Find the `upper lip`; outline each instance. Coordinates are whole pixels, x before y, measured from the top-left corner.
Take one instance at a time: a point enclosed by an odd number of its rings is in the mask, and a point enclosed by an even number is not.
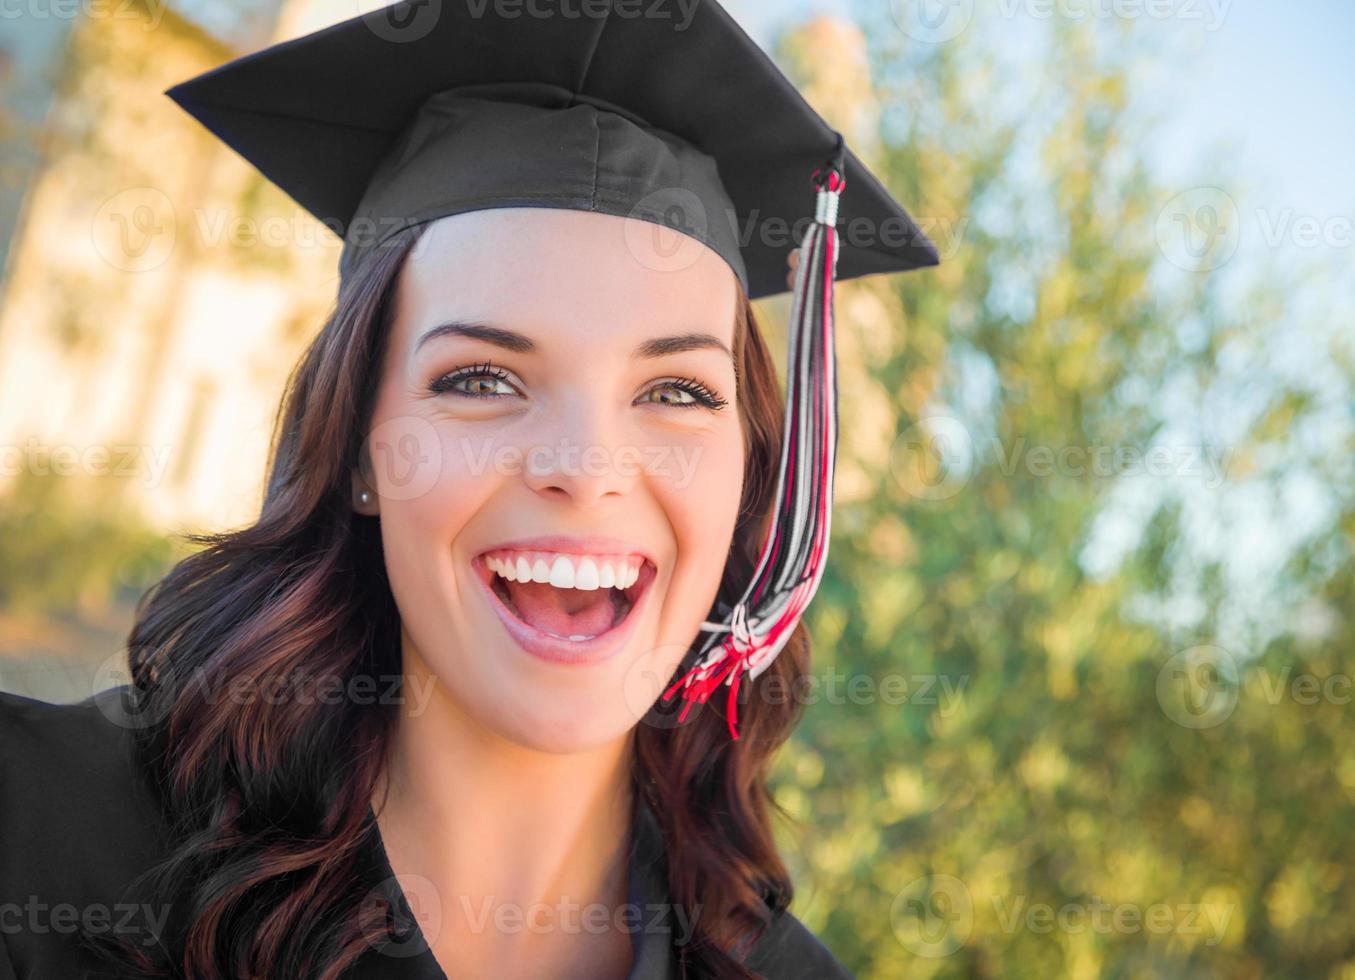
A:
[[[543,535],[502,542],[482,550],[481,554],[499,550],[547,551],[584,556],[619,555],[639,555],[657,567],[657,563],[650,550],[633,542],[618,538],[598,535],[577,536],[573,535]]]

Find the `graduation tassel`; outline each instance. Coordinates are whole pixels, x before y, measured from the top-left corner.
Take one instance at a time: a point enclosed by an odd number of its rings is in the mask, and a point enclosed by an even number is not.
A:
[[[844,144],[840,134],[831,162],[811,175],[817,191],[816,217],[801,246],[788,333],[787,404],[773,517],[749,585],[724,622],[702,622],[702,630],[712,634],[703,644],[696,664],[666,691],[663,700],[670,700],[679,687],[686,702],[678,718],[681,723],[694,703],[705,703],[721,684],[729,686],[726,716],[731,738],[737,741],[737,694],[743,673],[754,679],[767,669],[785,646],[818,587],[825,568],[829,542],[838,427],[834,342],[834,285],[839,245],[836,227],[840,196],[844,187]]]

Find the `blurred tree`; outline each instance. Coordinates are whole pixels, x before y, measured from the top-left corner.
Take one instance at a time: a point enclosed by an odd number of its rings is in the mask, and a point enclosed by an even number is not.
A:
[[[97,488],[81,486],[78,493],[72,480],[22,471],[0,503],[0,608],[13,612],[48,614],[99,612],[114,604],[132,604],[187,551],[175,539],[147,527],[130,507],[113,500],[99,501]]]
[[[1135,66],[1153,55],[1127,22],[1121,34],[1055,16],[1048,28],[1045,78],[1014,78],[976,26],[943,44],[912,41],[889,22],[867,25],[881,140],[872,163],[944,252],[939,269],[840,286],[840,494],[827,577],[810,612],[818,673],[805,723],[775,769],[778,798],[798,822],[785,832],[800,886],[796,910],[861,977],[1355,977],[1355,875],[1345,847],[1355,818],[1355,749],[1350,748],[1354,509],[1349,486],[1349,427],[1325,426],[1326,442],[1294,439],[1305,417],[1355,402],[1349,348],[1314,356],[1342,367],[1323,404],[1280,382],[1260,394],[1261,408],[1223,447],[1209,445],[1209,411],[1257,388],[1228,389],[1218,366],[1223,349],[1261,350],[1286,308],[1279,281],[1258,280],[1249,307],[1270,314],[1239,321],[1222,300],[1220,276],[1181,267],[1156,237],[1169,189],[1157,185],[1138,152],[1151,121],[1133,102]],[[1230,568],[1245,551],[1210,559],[1191,545],[1203,471],[1270,446],[1273,469],[1324,465],[1332,518],[1263,579],[1286,599],[1267,631],[1254,629],[1245,647],[1219,641]],[[821,23],[785,36],[779,56],[812,88],[825,34]],[[1222,495],[1266,475],[1220,471]],[[885,432],[861,405],[891,405]],[[1186,598],[1194,614],[1174,615],[1172,601]],[[1183,387],[1201,400],[1168,398]]]

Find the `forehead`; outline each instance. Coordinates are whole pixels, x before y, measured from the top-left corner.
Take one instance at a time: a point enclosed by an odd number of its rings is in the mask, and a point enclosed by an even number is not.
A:
[[[397,291],[397,325],[405,336],[450,319],[475,319],[531,333],[547,344],[553,336],[573,347],[659,334],[670,328],[702,329],[732,344],[739,282],[733,270],[714,250],[690,237],[648,221],[593,212],[544,208],[499,208],[447,216],[430,223],[403,267]]]

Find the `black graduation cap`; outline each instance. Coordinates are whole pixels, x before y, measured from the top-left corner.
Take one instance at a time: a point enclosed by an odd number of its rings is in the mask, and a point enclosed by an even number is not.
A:
[[[739,678],[764,672],[787,642],[820,582],[827,558],[838,426],[833,327],[834,280],[936,265],[939,254],[907,213],[715,0],[417,0],[392,5],[243,57],[168,89],[167,94],[345,240],[339,271],[345,280],[400,229],[461,212],[500,207],[554,207],[608,213],[668,225],[711,247],[731,265],[752,299],[785,292],[787,254],[799,248],[789,332],[786,415],[774,515],[751,582],[735,605],[719,603],[695,662],[665,696],[681,689],[688,710],[728,684],[728,727],[734,739]]]
[[[367,252],[404,225],[464,211],[517,203],[600,211],[652,220],[685,230],[730,261],[753,299],[786,291],[786,259],[815,213],[809,174],[832,156],[839,137],[715,0],[570,0],[418,0],[395,4],[253,53],[167,89],[168,95],[321,221],[346,238],[341,270],[347,276]],[[844,235],[837,279],[937,265],[936,247],[848,148],[839,226]]]

